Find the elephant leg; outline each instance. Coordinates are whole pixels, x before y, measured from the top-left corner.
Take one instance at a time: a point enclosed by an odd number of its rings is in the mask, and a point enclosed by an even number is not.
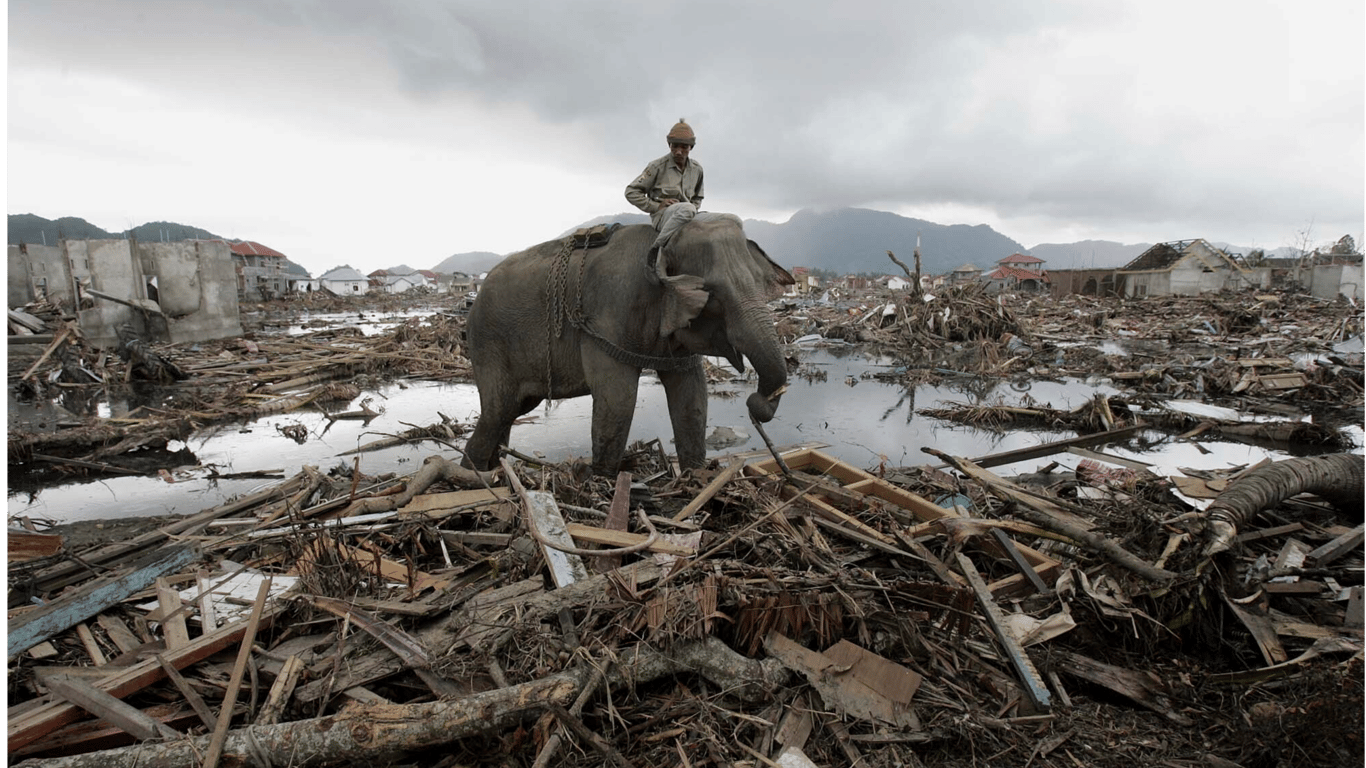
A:
[[[505,396],[494,388],[480,389],[481,411],[475,429],[466,443],[464,463],[471,468],[482,471],[492,469],[497,465],[500,446],[509,445],[511,427],[516,419],[537,406],[542,400],[537,397],[518,399],[514,396]]]
[[[659,377],[664,387],[680,466],[685,469],[702,467],[705,463],[705,436],[707,417],[707,390],[703,367],[699,364],[690,369],[660,372]]]
[[[637,396],[640,371],[594,351],[584,350],[585,370],[590,372],[587,377],[592,396],[592,428],[593,468],[596,473],[606,476],[616,476],[627,444]]]

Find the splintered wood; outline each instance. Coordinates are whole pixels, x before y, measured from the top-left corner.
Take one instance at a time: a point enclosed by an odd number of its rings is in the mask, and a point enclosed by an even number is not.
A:
[[[1176,534],[1159,475],[1105,469],[1105,453],[1088,450],[1086,505],[1008,482],[967,459],[946,456],[960,477],[928,466],[899,468],[895,483],[808,448],[786,455],[791,480],[770,460],[735,463],[679,479],[660,471],[633,515],[623,515],[630,477],[566,481],[572,471],[505,462],[497,487],[426,461],[420,494],[393,495],[380,482],[358,497],[349,483],[290,479],[233,513],[259,522],[213,530],[219,510],[199,514],[174,539],[144,535],[138,547],[104,548],[106,569],[138,555],[155,568],[139,579],[128,566],[46,598],[45,608],[11,606],[11,627],[40,626],[39,616],[66,616],[45,632],[11,635],[10,755],[36,766],[177,764],[198,753],[225,764],[264,760],[334,766],[403,751],[422,763],[441,755],[474,766],[509,747],[526,761],[571,765],[676,763],[681,749],[692,765],[840,763],[871,750],[952,766],[973,748],[1032,755],[1032,765],[1071,765],[1072,747],[1098,739],[1138,754],[1161,732],[1171,760],[1208,749],[1211,724],[1242,721],[1208,704],[1209,688],[1273,679],[1304,683],[1283,696],[1322,697],[1315,675],[1360,673],[1360,586],[1360,529],[1305,519],[1290,534],[1240,540],[1262,551],[1259,592],[1203,579],[1198,535]],[[1229,631],[1247,671],[1204,674],[1170,639]],[[1361,707],[1348,685],[1339,716],[1300,723],[1301,730],[1348,722]],[[1215,748],[1234,759],[1277,744],[1233,737]],[[1290,617],[1293,599],[1322,606],[1318,625]],[[1162,561],[1177,578],[1154,578],[1113,551],[1137,562]],[[697,528],[688,547],[658,532],[671,525]],[[276,514],[276,499],[307,486],[290,516]],[[361,722],[384,725],[362,740],[340,735]],[[1325,756],[1349,747],[1328,737],[1311,747]],[[347,513],[390,497],[392,512]],[[49,584],[72,583],[63,570],[47,567]],[[549,739],[516,736],[531,723]],[[596,575],[587,562],[620,562]],[[91,591],[110,596],[80,610]],[[1028,507],[1035,523],[1011,518]],[[1094,698],[1101,687],[1123,698]],[[1130,734],[1115,740],[1117,718]],[[250,685],[251,701],[231,694]]]
[[[216,507],[153,523],[121,540],[74,548],[32,528],[9,537],[9,761],[39,768],[174,765],[698,766],[931,765],[939,766],[1350,765],[1361,764],[1363,577],[1361,509],[1310,490],[1241,514],[1218,552],[1206,547],[1218,521],[1203,513],[1247,470],[1184,471],[1133,458],[1160,428],[1182,444],[1210,434],[1329,446],[1339,432],[1288,413],[1298,404],[1361,406],[1361,360],[1329,348],[1361,331],[1357,315],[1300,297],[1156,298],[1119,307],[1087,297],[1019,301],[966,289],[781,313],[782,336],[814,333],[877,344],[916,361],[884,379],[1105,375],[1122,390],[1064,412],[1034,405],[941,407],[939,417],[994,429],[1040,424],[1077,429],[1078,436],[972,458],[937,451],[921,465],[860,469],[812,447],[776,454],[727,456],[702,471],[680,472],[660,441],[632,450],[630,471],[609,479],[511,453],[496,473],[464,470],[457,455],[432,455],[406,478],[303,470]],[[372,337],[335,331],[154,350],[187,372],[179,408],[40,434],[11,434],[11,468],[36,463],[95,473],[115,471],[121,456],[187,437],[196,425],[362,397],[356,373],[467,378],[457,317],[444,315]],[[76,331],[60,327],[12,372],[38,395],[61,358],[91,357]],[[465,427],[445,417],[372,445],[427,441],[453,447]],[[1113,356],[1069,342],[1117,337],[1158,343],[1161,355]],[[1250,419],[1195,395],[1222,396],[1271,418]],[[122,380],[122,361],[85,360],[104,379]],[[1012,463],[1056,459],[1028,476],[1003,474]],[[1199,358],[1170,352],[1182,342],[1200,342]],[[1320,355],[1312,366],[1294,363],[1304,349]],[[1292,347],[1284,325],[1313,342]],[[341,417],[373,414],[363,401]]]

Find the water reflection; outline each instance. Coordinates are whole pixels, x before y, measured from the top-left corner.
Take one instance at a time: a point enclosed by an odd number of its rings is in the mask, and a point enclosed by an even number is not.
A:
[[[458,454],[432,443],[390,448],[353,457],[339,454],[410,428],[439,422],[442,414],[471,428],[478,417],[478,395],[473,385],[432,382],[398,382],[365,394],[381,414],[371,422],[333,421],[318,411],[281,414],[198,433],[185,444],[203,466],[197,469],[168,467],[172,480],[132,477],[71,484],[30,494],[10,492],[9,515],[28,515],[62,521],[196,512],[268,484],[263,479],[214,479],[206,466],[220,474],[275,470],[288,477],[309,464],[325,471],[340,466],[348,471],[354,460],[365,474],[412,473],[426,456],[437,453],[454,458]],[[1057,409],[1075,409],[1099,393],[1115,394],[1114,387],[1075,380],[1022,382],[956,376],[937,386],[902,386],[869,377],[895,367],[894,361],[868,356],[853,346],[799,350],[804,370],[824,372],[825,376],[791,377],[776,418],[764,428],[778,447],[818,442],[826,452],[861,468],[938,463],[920,449],[929,446],[958,456],[978,456],[1029,447],[1075,436],[1073,432],[1012,430],[997,433],[922,416],[915,411],[949,405],[1044,405]],[[590,455],[591,398],[561,401],[536,409],[512,428],[511,443],[519,451],[558,461]],[[1113,452],[1143,461],[1222,469],[1285,454],[1238,443],[1179,442],[1155,433]],[[725,446],[707,451],[710,457],[765,448],[749,419],[744,401],[756,384],[741,379],[714,386],[709,403],[709,432],[721,426],[733,429]],[[671,431],[662,386],[652,374],[642,379],[630,440],[662,440],[671,452]],[[1003,473],[1031,471],[1051,460],[1074,466],[1077,458],[1065,454],[996,469]],[[281,431],[288,426],[308,434],[302,445]]]

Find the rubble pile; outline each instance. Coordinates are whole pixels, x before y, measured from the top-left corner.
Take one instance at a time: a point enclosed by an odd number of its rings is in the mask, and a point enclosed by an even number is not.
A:
[[[941,454],[878,478],[808,448],[774,459],[736,455],[697,475],[679,475],[655,449],[635,447],[636,470],[613,479],[586,477],[578,467],[507,460],[498,473],[473,473],[434,455],[412,476],[388,479],[305,470],[248,498],[173,521],[126,541],[52,553],[10,567],[10,760],[33,766],[184,765],[216,756],[226,764],[335,765],[361,760],[393,765],[947,765],[1206,765],[1351,764],[1362,755],[1361,505],[1342,511],[1312,497],[1271,499],[1269,509],[1243,517],[1227,551],[1206,554],[1206,520],[1178,498],[1171,478],[1094,462],[1065,482],[1021,485],[973,461]],[[1236,478],[1182,478],[1181,493],[1218,497]],[[1360,488],[1361,456],[1345,463]]]
[[[432,442],[440,450],[409,476],[365,476],[354,465],[302,469],[222,505],[118,534],[81,525],[9,532],[9,762],[35,766],[280,765],[549,766],[1198,766],[1359,765],[1363,759],[1363,459],[1337,428],[1361,421],[1360,311],[1291,294],[1107,301],[1030,299],[963,288],[930,298],[886,295],[852,305],[790,304],[777,312],[781,337],[878,346],[906,362],[889,379],[985,381],[1104,377],[1117,389],[1068,412],[1040,406],[946,405],[933,415],[978,426],[1076,431],[1077,437],[982,457],[929,453],[918,466],[855,468],[810,447],[721,457],[700,472],[680,473],[659,441],[631,446],[628,471],[611,479],[511,451],[497,472],[477,473],[457,465],[464,426],[447,418],[388,439]],[[125,458],[214,424],[303,408],[321,408],[332,418],[365,418],[374,382],[398,377],[468,380],[460,312],[442,310],[369,337],[347,327],[186,345],[141,344],[144,370],[183,372],[161,400],[119,418],[69,418],[42,432],[10,432],[10,472],[56,463],[71,472],[127,472]],[[51,336],[11,362],[11,385],[32,399],[139,386],[134,359],[91,349],[60,317],[37,321]],[[1154,430],[1192,441],[1215,434],[1295,446],[1300,458],[1217,471],[1161,467],[1115,454]],[[1053,462],[1033,474],[1006,478],[992,468],[1067,453],[1084,457],[1072,472]],[[801,377],[800,343],[789,359]]]
[[[117,473],[128,468],[127,455],[139,450],[158,449],[207,427],[308,408],[319,408],[336,418],[353,417],[344,408],[363,394],[355,384],[400,378],[431,380],[468,380],[471,366],[463,351],[463,317],[450,311],[438,311],[426,317],[408,319],[386,332],[367,337],[349,325],[288,336],[250,336],[191,344],[151,344],[130,335],[121,347],[127,354],[110,354],[87,345],[74,325],[66,323],[36,361],[10,356],[10,379],[22,400],[105,396],[137,386],[154,388],[155,395],[142,396],[152,402],[121,416],[79,418],[73,414],[43,430],[9,429],[9,465],[22,469],[34,464],[55,465],[70,473]],[[72,381],[72,360],[90,375]]]

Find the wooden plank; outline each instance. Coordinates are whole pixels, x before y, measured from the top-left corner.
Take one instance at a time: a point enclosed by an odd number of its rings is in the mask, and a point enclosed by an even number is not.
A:
[[[10,622],[8,629],[8,657],[11,661],[21,652],[70,628],[151,585],[156,578],[189,566],[199,555],[196,547],[184,546],[156,553],[157,559],[123,575],[100,577],[79,588],[72,593],[53,600],[38,609]]]
[[[1331,541],[1311,551],[1306,555],[1306,559],[1311,562],[1317,567],[1322,567],[1361,547],[1363,542],[1363,533],[1366,529],[1366,525],[1360,524],[1353,529],[1337,537]]]
[[[196,582],[199,593],[198,605],[201,629],[201,633],[210,633],[218,627],[217,613],[214,605],[212,591],[212,583],[209,572],[203,568],[196,572]]]
[[[107,660],[87,624],[84,622],[76,625],[77,634],[89,656],[96,667],[107,665]]]
[[[11,764],[17,759],[39,755],[73,755],[125,746],[134,742],[135,738],[118,728],[93,718],[89,718],[62,728],[45,738],[9,755]],[[198,722],[196,715],[178,703],[153,705],[140,711],[173,729],[184,731],[194,728]]]
[[[155,657],[160,667],[167,677],[191,706],[203,726],[211,731],[217,722],[215,717],[200,694],[189,683],[171,663],[167,662],[163,654],[156,654]]]
[[[1046,712],[1051,707],[1051,696],[1046,685],[1025,650],[1008,630],[1004,618],[990,591],[972,562],[965,554],[959,551],[956,555],[960,570],[975,594],[986,618],[1008,660],[1022,682],[1026,694],[1036,709]]]
[[[180,734],[146,715],[134,707],[78,679],[53,676],[45,682],[51,691],[58,696],[141,740],[149,740],[161,738],[174,739]]]
[[[511,489],[504,487],[489,489],[480,489],[418,495],[397,511],[405,513],[420,513],[427,514],[458,509],[482,502],[492,504],[511,497]],[[477,508],[470,508],[471,512],[477,511]]]
[[[571,549],[575,546],[553,496],[548,492],[528,490],[524,492],[524,510],[543,537],[555,545]],[[557,588],[561,588],[586,579],[590,576],[581,556],[542,545],[543,554]]]
[[[1325,585],[1321,582],[1309,580],[1298,580],[1293,582],[1267,582],[1262,585],[1262,589],[1268,594],[1290,596],[1316,596],[1324,591]]]
[[[1076,446],[1067,446],[1066,452],[1073,455],[1099,462],[1117,465],[1141,472],[1147,472],[1152,465],[1146,462],[1099,452]]]
[[[1142,423],[1105,432],[1065,439],[1044,444],[995,454],[991,454],[971,459],[972,463],[984,469],[1053,455],[1063,451],[1070,447],[1090,447],[1130,437],[1141,429],[1146,428]],[[937,469],[947,468],[949,464],[940,464],[932,466]]]
[[[18,715],[11,713],[8,719],[8,748],[11,753],[58,728],[80,718],[82,709],[64,701],[53,701]],[[229,646],[240,639],[247,626],[247,621],[240,621],[192,641],[190,645],[179,651],[165,654],[166,660],[178,669],[183,669]],[[156,659],[149,659],[119,671],[93,685],[118,699],[142,689],[165,676]],[[262,622],[268,622],[284,610],[284,606],[272,606],[262,617]]]
[[[222,709],[218,717],[204,762],[204,768],[217,768],[231,722],[235,704],[245,673],[245,669],[251,653],[251,648],[258,630],[270,591],[271,579],[267,578],[261,582],[255,602],[239,645],[239,652],[226,690]]]
[[[785,714],[781,720],[774,736],[774,740],[787,747],[799,748],[804,747],[814,727],[814,720],[809,699],[809,693],[800,693],[792,702],[787,705]]]
[[[1363,587],[1359,585],[1350,588],[1348,602],[1344,618],[1344,627],[1359,629],[1363,627],[1364,620],[1363,609]]]
[[[1278,664],[1287,660],[1288,655],[1277,637],[1278,629],[1270,618],[1257,610],[1240,605],[1224,594],[1225,603],[1252,635],[1264,660],[1268,666]]]
[[[1034,569],[1032,565],[1025,559],[1009,536],[1000,527],[992,527],[992,533],[1011,561],[1039,594],[1048,594],[1050,590],[1048,586]]]
[[[695,514],[709,501],[744,467],[745,461],[737,459],[728,464],[708,485],[677,514],[673,516],[673,521],[680,522],[686,520]]]
[[[484,531],[454,531],[440,530],[440,535],[449,543],[456,543],[468,547],[483,546],[505,548],[509,546],[514,538],[512,534],[483,532]]]
[[[23,562],[54,555],[61,551],[63,544],[62,536],[55,534],[46,534],[17,530],[11,528],[6,531],[8,562]]]
[[[1100,662],[1073,652],[1060,650],[1054,652],[1054,664],[1063,671],[1114,691],[1147,708],[1164,715],[1178,724],[1190,725],[1191,719],[1176,710],[1169,696],[1167,687],[1157,675],[1149,671],[1130,670]]]
[[[390,613],[411,616],[427,616],[437,611],[439,607],[427,602],[415,601],[381,600],[357,596],[348,598],[348,602],[360,609],[382,613]]]
[[[162,630],[166,646],[170,651],[185,647],[190,642],[184,613],[181,609],[183,605],[179,593],[171,587],[164,577],[156,580],[157,595],[160,614]]]
[[[254,725],[258,726],[274,724],[279,721],[305,667],[302,658],[296,654],[288,657],[284,663],[255,721]]]
[[[1301,388],[1307,384],[1307,380],[1302,373],[1296,372],[1292,373],[1262,374],[1257,378],[1264,389],[1277,391]]]
[[[1310,550],[1309,546],[1300,540],[1292,538],[1285,542],[1272,566],[1272,571],[1302,567]],[[1285,576],[1275,579],[1281,581],[1292,581],[1299,577]]]
[[[123,621],[116,617],[108,614],[101,614],[96,620],[109,636],[111,640],[121,653],[132,653],[142,645],[141,641],[136,637]]]
[[[607,516],[601,528],[612,531],[626,532],[629,524],[630,506],[630,489],[632,476],[630,472],[621,471],[617,474],[614,492]],[[594,557],[595,571],[601,573],[613,570],[621,565],[621,555]]]
[[[1253,531],[1246,533],[1240,534],[1234,538],[1234,542],[1244,543],[1257,540],[1296,533],[1305,530],[1304,523],[1297,522],[1289,524]]]

